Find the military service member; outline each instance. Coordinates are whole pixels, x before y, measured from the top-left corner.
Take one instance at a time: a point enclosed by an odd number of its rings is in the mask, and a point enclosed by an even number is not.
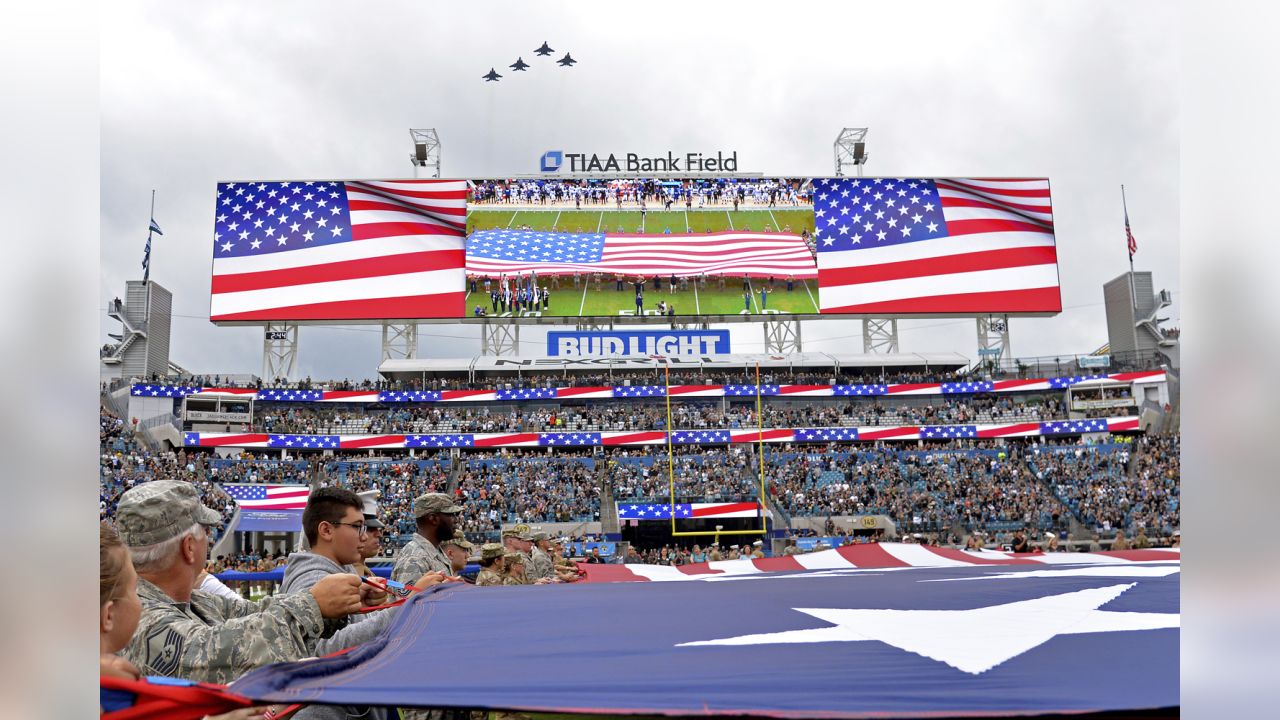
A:
[[[331,574],[303,592],[269,597],[259,602],[217,596],[192,588],[207,561],[212,528],[221,522],[220,514],[200,504],[196,488],[188,482],[162,480],[140,484],[121,495],[115,517],[122,541],[128,547],[139,577],[137,589],[143,613],[124,656],[145,674],[175,677],[204,682],[227,684],[249,671],[269,663],[294,661],[339,650],[354,644],[350,631],[363,632],[359,623],[326,637],[333,629],[324,620],[343,618],[361,608],[360,579],[352,574]]]
[[[476,581],[476,586],[494,586],[504,584],[503,579],[504,547],[498,543],[486,543],[481,546],[480,561],[481,568]]]
[[[556,581],[556,575],[551,557],[549,553],[551,546],[550,537],[547,532],[539,529],[531,533],[532,544],[529,552],[530,562],[527,572],[528,579],[532,582],[545,579],[552,581]]]
[[[440,547],[450,562],[451,570],[448,574],[456,576],[460,575],[465,568],[474,546],[460,534],[441,543]]]
[[[525,573],[527,561],[526,557],[523,553],[507,551],[504,556],[505,566],[505,572],[503,580],[503,585],[522,585],[529,584]]]
[[[428,493],[414,499],[413,510],[417,525],[417,531],[409,543],[401,550],[391,575],[392,580],[410,584],[426,573],[434,571],[452,575],[450,561],[440,548],[440,544],[454,536],[456,516],[463,510],[449,495],[441,493]]]

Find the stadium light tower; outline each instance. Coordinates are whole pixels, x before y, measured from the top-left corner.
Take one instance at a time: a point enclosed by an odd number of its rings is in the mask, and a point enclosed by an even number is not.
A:
[[[869,128],[843,128],[833,143],[835,164],[835,176],[840,177],[847,176],[846,168],[852,167],[858,177],[862,177],[862,169],[869,157],[865,150],[865,138]]]
[[[859,178],[863,176],[863,167],[869,158],[865,140],[869,128],[852,128],[846,127],[841,130],[833,144],[834,151],[835,173],[836,177],[846,177],[851,168]],[[868,318],[863,320],[863,352],[867,354],[880,353],[894,354],[899,351],[897,319],[884,319]]]
[[[438,135],[434,127],[424,129],[410,129],[410,133],[414,147],[414,152],[410,155],[410,159],[415,169],[415,177],[420,179],[427,178],[437,178],[441,177],[440,144]]]

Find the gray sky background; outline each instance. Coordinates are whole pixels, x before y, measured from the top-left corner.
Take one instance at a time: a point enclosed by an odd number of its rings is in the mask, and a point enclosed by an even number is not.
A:
[[[293,2],[119,2],[101,17],[101,308],[140,275],[151,189],[157,190],[156,220],[166,232],[153,243],[152,277],[174,292],[172,359],[197,373],[258,372],[261,367],[261,329],[216,327],[207,322],[215,187],[218,180],[410,178],[408,127],[437,127],[446,178],[534,172],[544,150],[648,153],[737,150],[741,169],[776,175],[831,175],[833,139],[843,126],[868,126],[869,176],[1049,176],[1052,186],[1065,312],[1052,319],[1013,319],[1012,348],[1017,356],[1088,353],[1106,340],[1101,284],[1127,269],[1119,185],[1126,184],[1139,270],[1153,270],[1157,287],[1174,291],[1174,323],[1180,314],[1178,231],[1179,75],[1174,7],[1160,2],[682,3],[339,3]],[[367,327],[301,329],[300,373],[318,377],[373,377],[379,358],[379,329]],[[901,322],[902,350],[977,353],[972,319]],[[423,356],[478,355],[477,328],[422,325]],[[860,322],[823,320],[804,324],[805,350],[860,350]],[[761,329],[733,325],[735,351],[761,351]],[[544,40],[581,62],[568,70],[531,53]],[[543,354],[542,331],[524,329],[524,354]],[[525,73],[504,72],[519,54],[534,67]],[[497,84],[479,80],[491,65],[507,76]],[[119,327],[101,312],[101,340]]]

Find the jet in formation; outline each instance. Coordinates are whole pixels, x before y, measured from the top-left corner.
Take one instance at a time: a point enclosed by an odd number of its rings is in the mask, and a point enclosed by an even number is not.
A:
[[[509,66],[516,71],[525,71],[530,65],[523,63],[522,57],[517,59],[517,61]]]
[[[481,77],[487,82],[495,81],[499,80],[503,76],[499,74],[492,68],[491,68],[490,72]]]
[[[578,62],[573,59],[569,53],[565,53],[567,54],[561,59],[557,61],[557,64],[567,67],[571,66]]]

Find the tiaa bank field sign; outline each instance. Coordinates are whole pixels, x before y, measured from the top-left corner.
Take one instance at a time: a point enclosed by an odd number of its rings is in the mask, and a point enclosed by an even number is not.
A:
[[[552,331],[548,333],[548,355],[568,357],[597,357],[623,355],[700,356],[712,354],[725,354],[730,353],[729,330],[696,330],[692,331],[642,331],[620,332],[594,331]]]

